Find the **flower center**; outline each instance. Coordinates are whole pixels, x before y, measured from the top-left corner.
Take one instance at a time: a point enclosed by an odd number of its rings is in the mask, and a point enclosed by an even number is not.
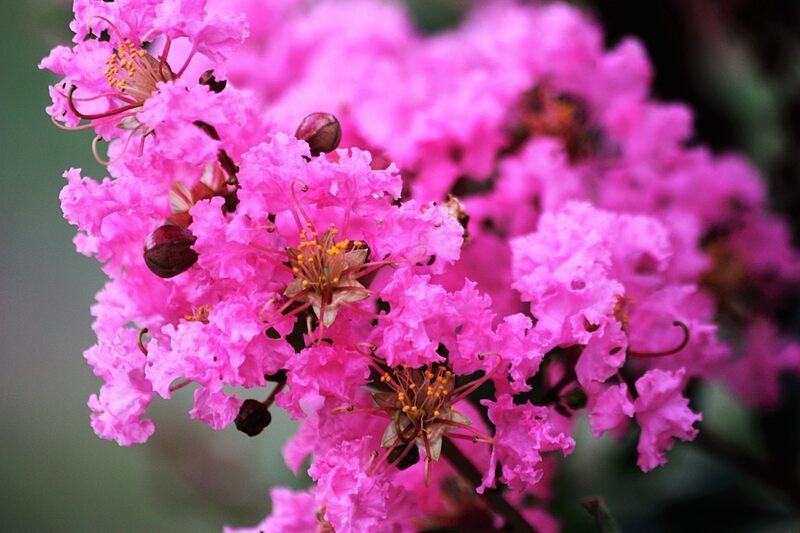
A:
[[[300,243],[297,248],[287,248],[290,265],[297,281],[306,289],[322,294],[335,288],[348,278],[349,274],[357,267],[365,262],[368,250],[362,241],[352,241],[348,239],[336,242],[336,236],[340,232],[333,223],[321,237],[310,223],[300,233]]]
[[[289,265],[295,277],[283,294],[298,301],[310,303],[318,317],[328,326],[332,323],[341,304],[358,301],[368,297],[370,292],[358,281],[370,251],[364,242],[347,239],[337,242],[336,237],[340,232],[333,223],[321,236],[310,222],[300,232],[300,243],[296,248],[290,247],[286,249]]]
[[[519,123],[514,135],[520,137],[519,141],[525,141],[528,137],[544,136],[557,138],[561,140],[571,161],[579,161],[591,155],[596,148],[598,132],[591,124],[588,110],[584,102],[567,94],[559,93],[544,85],[539,85],[524,94],[519,107],[518,116]]]
[[[133,98],[139,103],[143,103],[151,94],[157,90],[157,83],[172,80],[174,75],[167,64],[159,61],[140,47],[136,46],[129,38],[124,40],[105,62],[107,66],[105,76],[110,86]]]
[[[400,437],[405,442],[412,440],[419,431],[432,432],[431,426],[436,425],[436,419],[446,412],[454,410],[451,394],[455,384],[455,378],[452,372],[442,365],[437,365],[432,369],[412,369],[402,366],[383,374],[380,380],[395,391],[394,393],[375,393],[375,399],[379,406],[391,407],[397,410],[395,423]],[[404,439],[404,431],[408,428],[414,428]]]

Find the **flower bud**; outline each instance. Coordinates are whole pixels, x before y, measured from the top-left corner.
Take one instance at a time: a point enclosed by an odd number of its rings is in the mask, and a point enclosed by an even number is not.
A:
[[[295,133],[296,138],[306,141],[309,145],[312,156],[317,156],[321,153],[327,153],[336,149],[341,139],[341,127],[339,122],[334,115],[328,113],[316,112],[308,115],[302,120]]]
[[[214,75],[214,70],[207,70],[200,76],[199,80],[199,84],[203,85],[207,85],[211,91],[215,93],[219,93],[224,90],[227,84],[227,80],[217,80]]]
[[[271,415],[266,405],[262,402],[252,399],[248,399],[244,401],[234,422],[237,429],[242,432],[251,437],[257,436],[271,423]]]
[[[148,267],[153,273],[162,278],[171,278],[186,271],[197,261],[198,255],[191,247],[196,240],[189,230],[173,224],[165,224],[153,231],[147,238],[145,244],[144,259]]]

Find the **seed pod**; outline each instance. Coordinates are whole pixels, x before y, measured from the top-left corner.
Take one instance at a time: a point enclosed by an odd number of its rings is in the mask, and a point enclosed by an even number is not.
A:
[[[336,149],[340,142],[342,133],[340,124],[334,115],[328,113],[316,112],[308,115],[302,120],[295,133],[296,138],[306,141],[309,145],[311,154],[316,157],[321,153],[327,153]]]
[[[271,415],[266,405],[262,402],[252,399],[246,399],[243,403],[237,416],[234,421],[237,429],[249,436],[253,437],[261,433],[271,422]]]
[[[199,84],[203,85],[207,85],[212,92],[219,93],[224,90],[227,84],[227,80],[217,80],[214,75],[214,70],[207,70],[200,76],[199,80]]]
[[[191,247],[196,240],[189,230],[173,224],[165,224],[153,231],[147,238],[145,243],[144,258],[149,269],[158,276],[164,278],[171,278],[186,271],[197,261],[198,255]]]

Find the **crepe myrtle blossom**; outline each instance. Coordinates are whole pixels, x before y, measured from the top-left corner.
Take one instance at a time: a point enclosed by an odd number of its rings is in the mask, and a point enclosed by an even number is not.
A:
[[[196,92],[195,102],[206,94],[197,88],[208,90],[209,81],[189,85],[182,79],[196,55],[203,56],[204,60],[224,70],[224,61],[234,47],[245,40],[248,30],[243,15],[208,15],[204,0],[172,0],[136,2],[105,2],[98,0],[76,0],[74,7],[76,18],[71,27],[75,33],[73,47],[57,46],[39,66],[64,77],[49,90],[54,103],[47,110],[55,123],[67,129],[94,129],[100,139],[110,140],[125,136],[125,147],[137,133],[141,138],[141,143],[157,129],[156,109],[150,109],[151,98],[163,91]],[[169,58],[175,40],[190,42],[190,48],[179,61]]]
[[[562,384],[565,388],[573,379],[587,398],[592,429],[597,435],[610,430],[619,432],[631,416],[650,401],[646,398],[659,379],[670,379],[670,394],[677,398],[688,376],[706,376],[719,367],[728,352],[716,338],[712,307],[704,303],[695,286],[673,282],[670,273],[673,264],[668,230],[655,220],[641,215],[621,215],[597,209],[586,203],[571,203],[558,212],[544,214],[535,233],[512,240],[514,285],[531,305],[531,311],[537,319],[536,327],[553,348],[575,347],[577,356],[567,366]],[[664,462],[662,450],[671,447],[670,432],[664,432],[640,447],[640,467],[649,469]],[[625,380],[643,374],[635,384],[640,396],[634,403],[628,396]],[[636,414],[646,436],[649,424],[657,426],[663,418]],[[685,428],[673,434],[687,440],[693,438],[696,432]],[[683,416],[678,408],[665,411],[662,416]]]
[[[330,398],[316,405],[320,408],[304,420],[298,435],[287,444],[286,455],[297,465],[297,448],[315,454],[309,473],[316,482],[317,503],[336,531],[362,531],[381,523],[386,527],[411,521],[425,523],[426,519],[411,510],[425,504],[432,516],[426,520],[435,524],[436,505],[421,503],[446,489],[446,480],[453,476],[451,467],[441,459],[457,447],[478,465],[485,465],[485,479],[493,479],[497,459],[503,463],[504,481],[518,479],[510,472],[537,472],[545,451],[571,452],[574,441],[551,426],[548,417],[538,411],[535,424],[521,427],[518,419],[498,422],[497,435],[491,438],[477,411],[463,399],[496,373],[500,359],[487,357],[495,365],[485,375],[454,388],[453,384],[457,377],[443,365],[433,365],[420,369],[405,367],[390,369],[378,357],[373,360],[376,390],[366,395],[355,393],[355,403],[343,405]],[[466,494],[459,498],[460,505],[470,505]],[[509,452],[520,447],[529,450],[523,453]],[[540,474],[529,479],[531,484],[542,478]],[[519,484],[518,488],[523,491],[529,485]]]
[[[500,480],[521,493],[529,491],[543,477],[543,461],[548,452],[571,453],[575,442],[554,422],[548,407],[512,402],[512,387],[524,389],[524,381],[537,373],[542,353],[536,350],[538,339],[527,338],[532,323],[519,317],[493,327],[489,301],[470,284],[453,294],[430,282],[427,276],[407,275],[399,278],[407,294],[405,302],[389,284],[383,294],[393,310],[375,325],[375,343],[358,343],[349,349],[323,343],[306,348],[289,365],[287,379],[289,390],[276,401],[302,420],[300,431],[283,449],[289,467],[297,470],[309,454],[314,457],[309,473],[318,482],[317,500],[336,530],[357,531],[379,519],[389,524],[406,516],[398,511],[421,492],[440,490],[438,483],[450,467],[441,460],[458,447],[479,465],[478,482],[492,488],[498,462],[503,466]],[[488,383],[501,393],[489,407],[489,425],[467,398]],[[345,445],[349,453],[332,452]]]
[[[324,339],[347,345],[366,336],[374,319],[387,320],[387,316],[374,314],[375,302],[394,277],[441,270],[458,257],[464,228],[441,206],[397,203],[393,197],[399,193],[400,178],[395,169],[372,171],[368,154],[354,149],[311,158],[308,143],[278,133],[243,155],[238,173],[236,209],[225,209],[225,198],[216,195],[190,206],[188,229],[173,224],[171,232],[163,232],[164,208],[160,197],[137,193],[129,181],[110,180],[100,185],[73,172],[64,198],[65,213],[81,230],[89,251],[106,261],[112,279],[98,298],[96,330],[101,341],[96,350],[101,352],[118,329],[132,322],[147,330],[136,350],[120,352],[120,364],[136,364],[154,392],[166,398],[189,384],[199,385],[191,415],[219,430],[234,421],[243,402],[225,391],[222,386],[264,387],[268,376],[297,366],[296,349],[284,338],[300,326],[302,344],[318,344]],[[182,260],[182,254],[191,254],[188,270],[164,271]],[[154,227],[163,242],[154,247],[147,235]],[[153,260],[161,259],[159,276],[154,275]],[[121,383],[114,393],[128,394]],[[147,402],[141,402],[139,414],[143,413]],[[112,428],[102,434],[114,438]],[[293,371],[288,382],[296,383]]]
[[[305,491],[295,491],[284,488],[274,488],[269,491],[272,504],[272,513],[256,526],[240,528],[226,527],[223,533],[253,533],[272,532],[295,533],[333,533],[333,528],[324,518],[324,511],[314,511],[316,505],[312,493]]]
[[[641,45],[629,38],[607,51],[599,27],[573,6],[490,2],[475,6],[460,27],[434,35],[420,36],[399,4],[366,0],[281,2],[178,0],[75,0],[74,45],[56,47],[40,65],[62,78],[50,88],[52,121],[64,129],[92,129],[98,135],[92,151],[109,173],[101,182],[70,168],[60,198],[64,217],[77,228],[77,251],[97,259],[108,279],[91,310],[98,342],[84,356],[104,385],[89,400],[92,427],[99,436],[126,446],[145,442],[156,429],[146,412],[152,402],[193,391],[191,416],[218,430],[232,425],[252,438],[264,431],[278,407],[301,422],[283,448],[286,464],[297,474],[310,459],[308,492],[273,489],[273,513],[255,531],[405,531],[477,528],[558,529],[547,509],[558,464],[576,448],[576,414],[586,412],[594,436],[639,430],[638,465],[645,472],[664,464],[675,440],[694,440],[703,416],[691,407],[690,384],[722,378],[750,405],[767,409],[778,404],[780,374],[800,371],[797,345],[774,326],[783,294],[800,280],[800,264],[784,222],[768,213],[761,179],[745,160],[686,143],[692,136],[691,111],[683,105],[649,100],[652,68]],[[717,338],[717,321],[739,335],[732,350]],[[108,161],[96,149],[100,139],[108,142]],[[242,401],[239,387],[258,397]]]

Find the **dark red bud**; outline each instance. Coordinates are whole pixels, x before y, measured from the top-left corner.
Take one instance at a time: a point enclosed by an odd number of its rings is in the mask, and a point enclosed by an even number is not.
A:
[[[249,436],[253,437],[261,433],[271,422],[271,415],[266,405],[262,402],[252,399],[248,399],[244,401],[234,422],[237,429]]]
[[[227,80],[217,80],[214,75],[214,70],[206,70],[200,77],[198,82],[202,85],[207,85],[212,92],[219,93],[224,90],[227,84]]]
[[[198,255],[191,247],[196,240],[189,230],[173,224],[165,224],[153,231],[147,238],[145,244],[144,259],[149,269],[158,276],[164,278],[171,278],[186,271],[197,261]]]
[[[316,112],[308,115],[302,120],[295,133],[296,138],[306,141],[309,145],[312,156],[317,156],[321,153],[327,153],[336,149],[340,142],[342,133],[340,124],[334,115],[328,113]]]

